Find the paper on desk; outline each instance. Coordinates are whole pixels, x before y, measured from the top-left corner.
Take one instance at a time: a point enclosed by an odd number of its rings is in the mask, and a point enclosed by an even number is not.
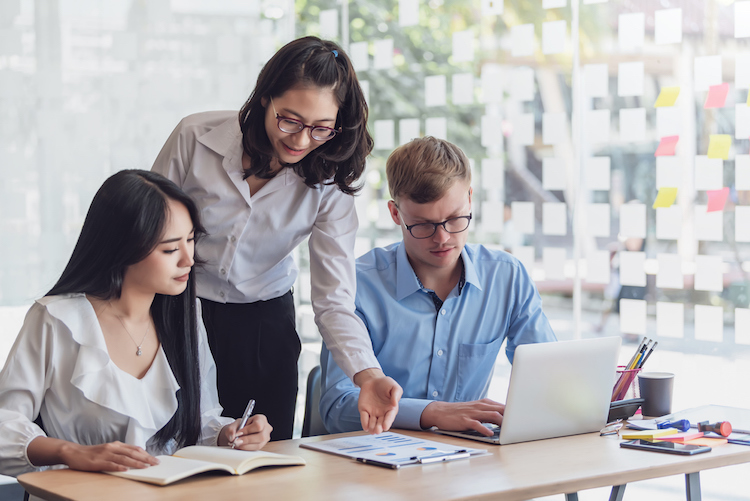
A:
[[[674,428],[667,428],[665,429],[647,429],[635,431],[621,431],[620,436],[623,439],[629,440],[636,439],[652,440],[659,437],[676,434],[678,430]]]
[[[675,103],[678,96],[680,92],[680,86],[674,86],[670,87],[662,87],[660,93],[653,107],[672,107]]]
[[[728,442],[727,438],[716,438],[702,437],[696,439],[688,440],[684,442],[685,444],[709,446],[710,447],[718,446],[727,444]]]
[[[703,432],[695,431],[689,431],[687,432],[682,432],[667,436],[659,437],[658,441],[666,441],[684,443],[687,441],[692,440],[698,439],[703,437]]]

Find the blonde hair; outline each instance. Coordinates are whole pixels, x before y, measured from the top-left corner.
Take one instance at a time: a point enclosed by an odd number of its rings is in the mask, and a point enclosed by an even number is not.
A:
[[[396,200],[401,197],[405,197],[416,203],[429,203],[440,199],[451,187],[457,181],[471,182],[471,172],[468,159],[461,149],[448,141],[428,136],[423,138],[417,138],[395,149],[388,158],[386,164],[386,172],[389,189],[392,198]]]

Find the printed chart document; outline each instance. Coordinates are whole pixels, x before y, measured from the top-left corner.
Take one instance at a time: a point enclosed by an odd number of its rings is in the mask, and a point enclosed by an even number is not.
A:
[[[355,459],[366,464],[372,464],[396,469],[402,466],[412,464],[422,464],[462,458],[487,453],[486,449],[464,448],[439,442],[419,439],[391,432],[387,432],[376,435],[365,435],[334,439],[317,442],[300,444],[301,447]]]
[[[141,469],[134,469],[124,472],[105,472],[120,477],[150,483],[163,486],[200,473],[211,471],[224,471],[233,475],[241,475],[253,469],[266,466],[305,465],[304,459],[297,456],[284,455],[261,451],[245,451],[224,447],[202,446],[190,446],[179,450],[172,456],[157,456],[160,461],[159,465]]]

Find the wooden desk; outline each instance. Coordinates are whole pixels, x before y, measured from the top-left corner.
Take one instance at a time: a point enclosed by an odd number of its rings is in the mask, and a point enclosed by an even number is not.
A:
[[[576,436],[503,446],[470,442],[472,447],[487,448],[491,455],[444,463],[405,467],[400,470],[393,470],[357,463],[349,459],[300,448],[299,443],[326,439],[319,437],[271,443],[266,448],[270,451],[302,456],[308,461],[306,466],[284,467],[253,471],[243,476],[208,474],[190,478],[166,487],[159,487],[102,474],[60,470],[24,474],[17,479],[31,494],[51,500],[156,501],[194,499],[212,499],[347,500],[399,500],[428,499],[432,501],[467,499],[501,499],[505,501],[525,500],[534,497],[566,493],[569,500],[577,499],[576,491],[599,487],[616,486],[610,499],[621,499],[626,483],[677,474],[687,474],[688,499],[700,499],[698,471],[750,461],[750,447],[730,444],[714,448],[711,452],[694,456],[682,456],[621,449],[618,436],[601,437],[595,433]],[[463,446],[469,443],[465,440],[428,433],[396,430],[397,432]]]

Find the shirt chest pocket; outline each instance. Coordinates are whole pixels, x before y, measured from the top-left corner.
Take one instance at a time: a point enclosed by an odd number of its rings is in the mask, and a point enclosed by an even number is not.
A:
[[[483,344],[460,344],[458,352],[458,364],[457,381],[455,401],[472,401],[486,397],[496,359],[504,338],[499,338],[489,343]]]

